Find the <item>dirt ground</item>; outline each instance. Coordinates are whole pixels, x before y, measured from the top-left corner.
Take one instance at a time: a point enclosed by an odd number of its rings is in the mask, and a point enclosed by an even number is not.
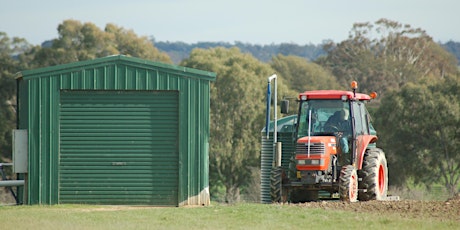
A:
[[[298,204],[291,204],[302,206],[316,208],[320,208],[328,210],[340,210],[360,213],[364,212],[369,213],[394,214],[404,217],[411,218],[433,218],[443,220],[447,220],[460,221],[460,195],[459,195],[446,201],[428,201],[410,200],[388,201],[374,201],[350,203],[335,201],[325,201],[313,202]]]

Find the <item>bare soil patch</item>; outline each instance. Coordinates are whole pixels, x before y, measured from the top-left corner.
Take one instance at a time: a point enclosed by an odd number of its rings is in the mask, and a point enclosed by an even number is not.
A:
[[[324,201],[295,204],[290,205],[297,205],[305,207],[318,208],[329,210],[340,210],[359,213],[376,213],[384,215],[397,215],[408,218],[434,218],[444,220],[449,220],[460,221],[460,195],[457,196],[446,201],[427,201],[411,200],[389,201],[372,201],[351,203],[336,201]]]

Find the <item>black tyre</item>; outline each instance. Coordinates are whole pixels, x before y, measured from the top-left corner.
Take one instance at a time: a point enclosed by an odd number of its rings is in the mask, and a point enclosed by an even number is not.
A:
[[[274,167],[273,169],[272,167],[270,178],[270,193],[272,202],[277,203],[282,202],[282,176],[282,171],[283,171],[281,167]]]
[[[339,180],[339,190],[340,200],[348,202],[356,202],[358,199],[358,177],[357,172],[354,166],[350,165],[345,165],[347,166],[342,167]]]
[[[359,192],[359,199],[364,201],[373,200],[383,200],[387,197],[388,183],[388,171],[386,158],[384,153],[381,149],[377,148],[367,150],[365,154],[362,169],[358,172],[362,182],[359,183],[359,188],[361,192]]]

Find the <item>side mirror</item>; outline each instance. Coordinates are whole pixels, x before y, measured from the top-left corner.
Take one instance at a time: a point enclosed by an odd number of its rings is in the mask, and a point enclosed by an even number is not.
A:
[[[282,100],[281,103],[280,107],[282,115],[283,114],[288,114],[289,110],[289,100]]]

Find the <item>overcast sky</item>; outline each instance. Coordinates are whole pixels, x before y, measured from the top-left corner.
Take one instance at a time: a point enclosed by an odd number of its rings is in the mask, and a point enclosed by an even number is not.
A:
[[[328,39],[338,42],[347,39],[354,22],[374,22],[382,17],[425,30],[435,41],[446,42],[450,40],[460,42],[460,0],[287,0],[234,0],[230,1],[208,0],[82,0],[75,1],[55,0],[0,0],[0,31],[6,32],[9,37],[20,37],[35,45],[57,37],[57,26],[67,19],[74,19],[83,22],[91,22],[103,29],[108,22],[127,29],[131,29],[139,36],[152,36],[158,41],[182,41],[188,43],[194,43],[202,41],[222,42],[233,42],[237,41],[254,44],[276,44],[290,42],[300,44],[319,44]]]

